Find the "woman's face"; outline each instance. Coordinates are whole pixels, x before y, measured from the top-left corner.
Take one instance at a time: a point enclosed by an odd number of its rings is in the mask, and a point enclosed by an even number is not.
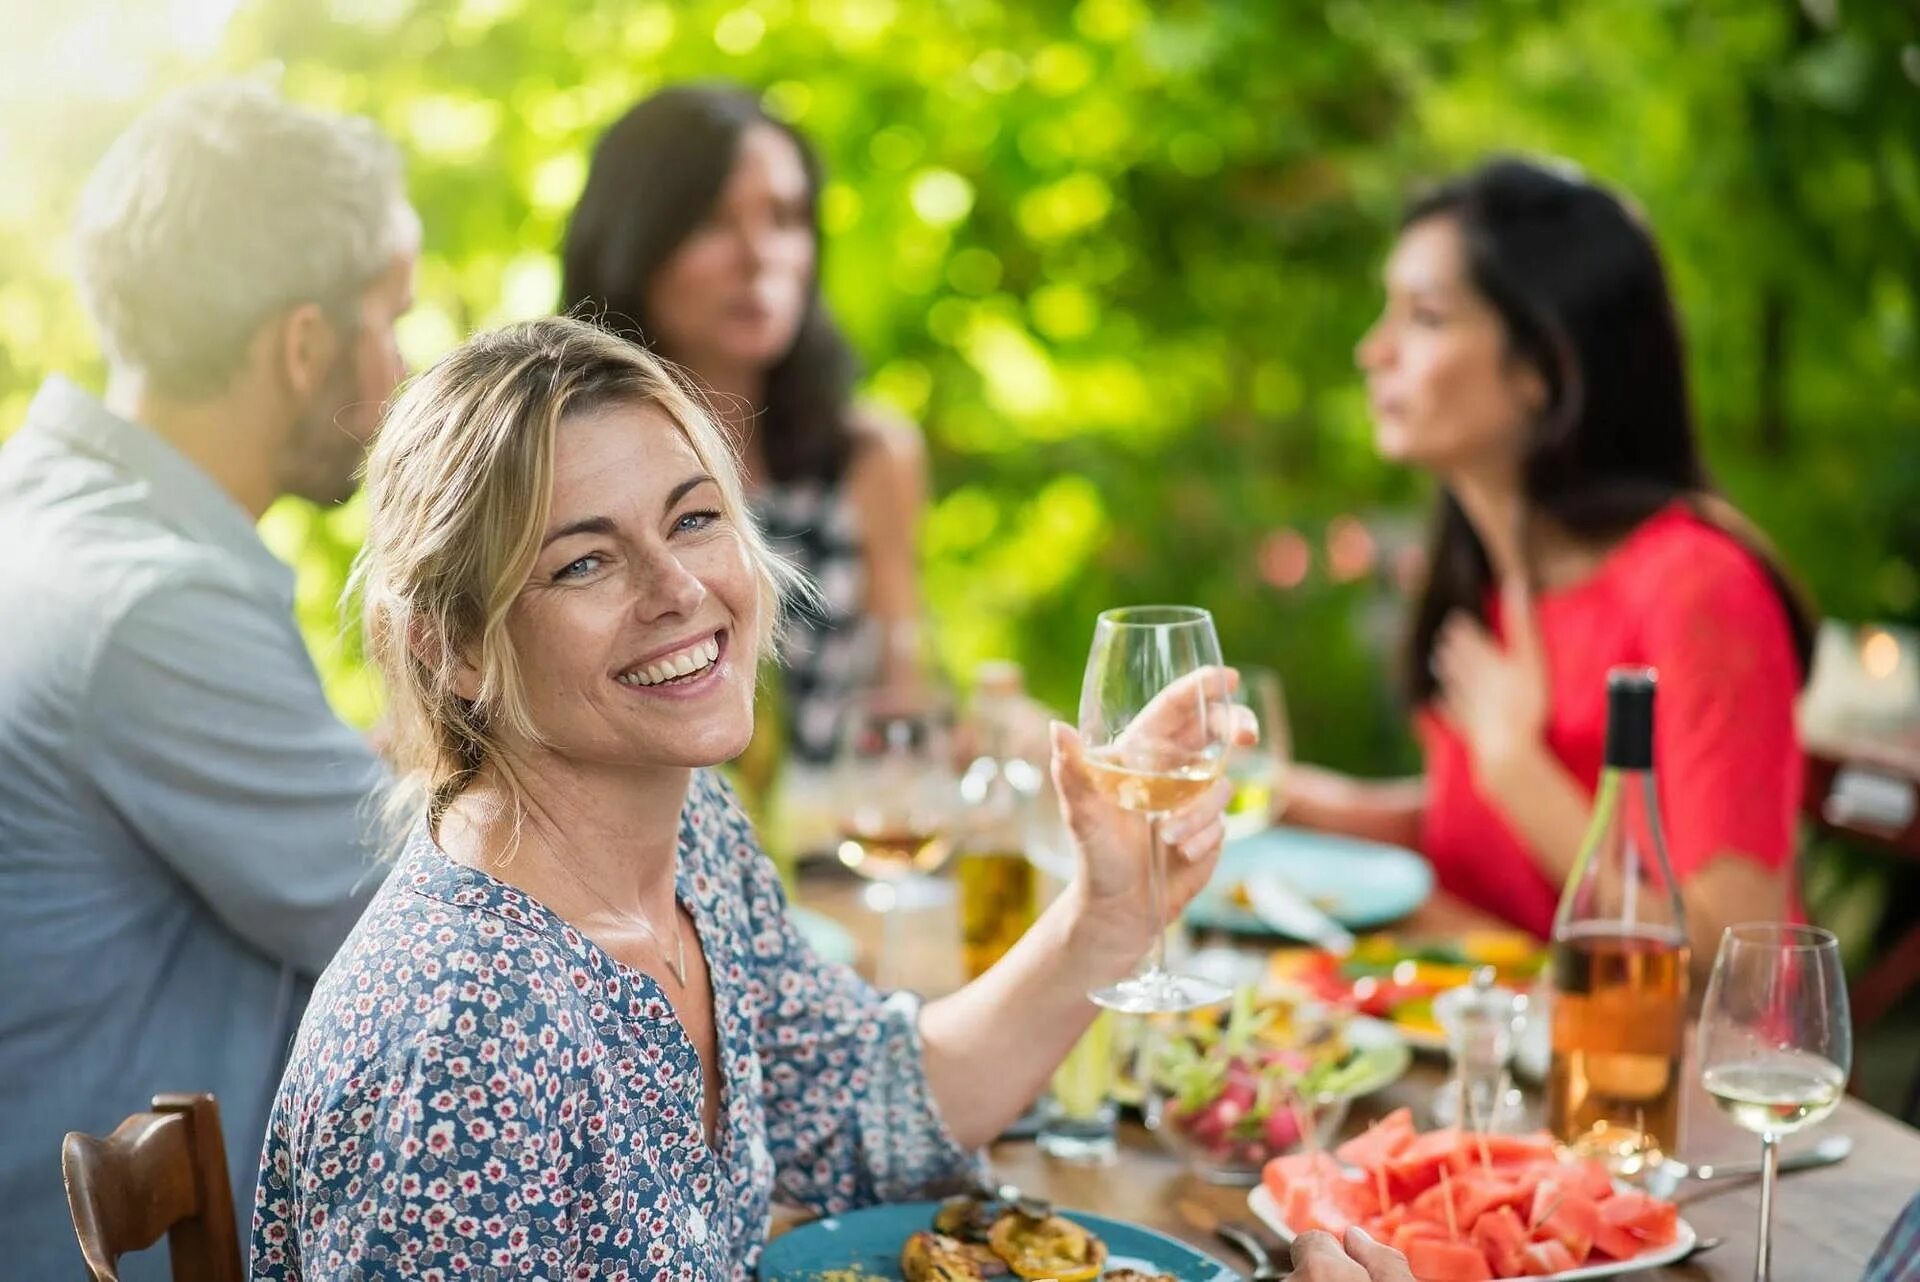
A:
[[[533,571],[508,615],[507,631],[519,661],[530,717],[553,753],[586,765],[695,767],[716,764],[739,755],[752,735],[760,581],[739,531],[722,510],[720,489],[672,421],[652,404],[615,404],[562,421],[556,436],[551,515]]]
[[[1546,386],[1533,366],[1510,355],[1506,327],[1499,313],[1470,283],[1461,233],[1455,219],[1438,215],[1413,224],[1402,234],[1385,268],[1386,304],[1382,315],[1358,345],[1355,359],[1365,374],[1378,451],[1387,459],[1445,475],[1490,467],[1509,472],[1519,465],[1528,424],[1545,404]]]
[[[742,134],[731,173],[714,206],[648,283],[645,306],[665,353],[697,370],[714,368],[766,370],[790,349],[805,314],[813,287],[816,249],[809,213],[809,180],[798,148],[786,134],[769,125],[755,125]]]

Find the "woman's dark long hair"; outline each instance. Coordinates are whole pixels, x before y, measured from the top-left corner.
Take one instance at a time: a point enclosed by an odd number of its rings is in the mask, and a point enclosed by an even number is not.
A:
[[[1695,444],[1680,331],[1657,248],[1645,226],[1614,196],[1587,181],[1520,160],[1498,159],[1427,194],[1411,205],[1402,229],[1436,217],[1450,217],[1460,229],[1470,281],[1503,318],[1511,356],[1537,368],[1548,390],[1546,406],[1529,429],[1522,470],[1527,511],[1550,518],[1576,538],[1603,546],[1618,540],[1655,513],[1680,501],[1739,541],[1764,567],[1783,605],[1804,680],[1810,668],[1815,623],[1803,599],[1761,537],[1717,495]],[[1429,663],[1437,632],[1455,610],[1482,618],[1494,574],[1483,545],[1454,495],[1442,490],[1430,545],[1428,581],[1416,607],[1406,660],[1404,682],[1415,704],[1427,702],[1438,689]]]
[[[821,175],[814,153],[793,129],[768,115],[755,95],[723,85],[688,85],[665,89],[633,107],[601,137],[595,149],[585,188],[570,220],[563,252],[562,309],[587,313],[653,347],[658,341],[644,303],[650,281],[716,204],[732,171],[742,135],[761,124],[780,130],[798,147],[808,177],[807,212],[818,252],[817,196]],[[839,480],[854,449],[849,407],[857,367],[852,352],[823,308],[816,273],[807,308],[793,343],[768,372],[758,434],[770,480]]]

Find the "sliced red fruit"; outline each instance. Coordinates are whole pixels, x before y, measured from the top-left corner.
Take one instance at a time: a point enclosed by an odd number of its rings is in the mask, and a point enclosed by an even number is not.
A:
[[[1413,1243],[1406,1253],[1410,1270],[1420,1282],[1491,1282],[1495,1275],[1490,1268],[1486,1257],[1478,1247],[1465,1243],[1422,1239]]]
[[[1573,1269],[1578,1266],[1578,1262],[1562,1243],[1550,1240],[1530,1244],[1524,1249],[1524,1276],[1548,1276]]]
[[[1407,1211],[1405,1207],[1396,1205],[1384,1211],[1364,1218],[1361,1222],[1361,1227],[1377,1241],[1388,1242],[1392,1236],[1407,1220]]]
[[[1512,1206],[1500,1206],[1480,1217],[1475,1223],[1472,1233],[1472,1241],[1482,1252],[1496,1277],[1509,1278],[1522,1276],[1525,1268],[1525,1250],[1529,1243],[1526,1226]]]
[[[1631,1260],[1647,1248],[1647,1244],[1626,1229],[1602,1222],[1598,1227],[1593,1244],[1594,1254],[1620,1261]]]
[[[1362,1217],[1336,1196],[1317,1194],[1308,1185],[1295,1185],[1281,1206],[1286,1223],[1295,1233],[1317,1229],[1328,1232],[1337,1238]]]
[[[1506,1207],[1516,1209],[1530,1205],[1528,1192],[1518,1183],[1494,1178],[1472,1178],[1464,1177],[1456,1182],[1455,1206],[1457,1215],[1464,1227],[1475,1223],[1496,1208]]]
[[[1489,1165],[1496,1168],[1521,1166],[1555,1160],[1552,1139],[1543,1132],[1522,1136],[1491,1134],[1463,1134],[1455,1152],[1449,1155],[1448,1164],[1455,1171],[1461,1173],[1483,1172]]]
[[[1422,1241],[1436,1241],[1445,1242],[1451,1240],[1444,1225],[1421,1219],[1408,1219],[1395,1229],[1389,1237],[1380,1239],[1405,1255],[1415,1243]]]
[[[1495,1207],[1508,1206],[1517,1210],[1531,1205],[1526,1192],[1519,1184],[1493,1178],[1450,1175],[1418,1195],[1408,1205],[1413,1213],[1437,1223],[1449,1224],[1461,1234],[1466,1234],[1479,1219]]]
[[[1596,1159],[1586,1159],[1569,1163],[1563,1163],[1563,1178],[1582,1196],[1596,1202],[1607,1200],[1615,1194],[1613,1180],[1604,1163]]]
[[[1564,1246],[1577,1264],[1582,1263],[1591,1252],[1600,1221],[1597,1205],[1573,1190],[1548,1179],[1537,1187],[1529,1220],[1535,1241],[1556,1240]]]
[[[1449,1128],[1419,1136],[1386,1163],[1387,1182],[1393,1195],[1401,1199],[1410,1199],[1437,1183],[1449,1155],[1458,1147],[1459,1137],[1457,1130]]]
[[[1659,1200],[1639,1190],[1625,1190],[1599,1205],[1600,1220],[1603,1226],[1621,1228],[1652,1245],[1666,1245],[1678,1237],[1677,1209],[1673,1203]]]
[[[1405,1150],[1415,1139],[1416,1135],[1411,1110],[1403,1107],[1378,1120],[1365,1131],[1342,1144],[1334,1151],[1340,1161],[1370,1173]]]
[[[1300,1153],[1274,1158],[1267,1162],[1262,1171],[1263,1183],[1277,1204],[1284,1206],[1293,1187],[1304,1184],[1317,1192],[1337,1182],[1345,1182],[1347,1177],[1343,1173],[1337,1160],[1327,1153]]]

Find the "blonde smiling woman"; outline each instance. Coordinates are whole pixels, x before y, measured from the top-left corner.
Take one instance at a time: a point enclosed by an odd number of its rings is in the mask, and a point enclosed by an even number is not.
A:
[[[753,681],[785,572],[743,515],[740,479],[724,438],[653,357],[579,322],[556,318],[479,337],[426,372],[392,408],[368,461],[369,535],[357,570],[371,652],[385,680],[415,825],[392,876],[320,983],[277,1097],[262,1167],[251,1250],[254,1277],[311,1279],[390,1275],[751,1277],[775,1194],[821,1210],[905,1197],[973,1173],[974,1153],[1024,1107],[1094,1014],[1084,993],[1129,971],[1156,929],[1143,904],[1145,832],[1090,791],[1074,734],[1057,727],[1054,766],[1079,854],[1076,880],[1000,965],[963,990],[922,1007],[816,959],[788,923],[778,880],[712,767],[741,751],[752,731]],[[1224,783],[1168,822],[1175,908],[1203,883],[1221,843]],[[1204,674],[1224,695],[1231,673]]]

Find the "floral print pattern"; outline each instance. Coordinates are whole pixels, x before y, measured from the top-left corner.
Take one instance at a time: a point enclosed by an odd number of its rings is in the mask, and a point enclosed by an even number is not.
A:
[[[255,1279],[421,1278],[746,1279],[754,1275],[775,1193],[821,1213],[920,1195],[977,1176],[977,1158],[959,1147],[938,1118],[924,1072],[911,997],[885,998],[845,968],[820,962],[789,923],[779,880],[725,786],[706,771],[696,773],[682,817],[676,894],[695,922],[709,966],[723,1089],[717,1153],[705,1142],[701,1063],[662,991],[649,976],[620,964],[532,898],[482,872],[453,863],[422,829],[316,988],[273,1108],[256,1197],[250,1265]]]

